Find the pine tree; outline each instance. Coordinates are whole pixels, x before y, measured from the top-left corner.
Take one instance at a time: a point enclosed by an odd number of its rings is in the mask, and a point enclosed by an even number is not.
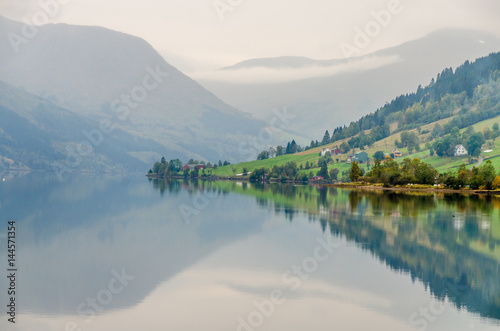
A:
[[[329,178],[329,176],[327,166],[327,162],[323,162],[320,169],[317,174],[317,176],[321,176],[322,177],[326,180],[330,179]]]
[[[296,140],[292,140],[291,144],[290,145],[290,154],[292,154],[297,153],[298,149],[298,147],[295,141]]]
[[[360,167],[359,166],[357,161],[353,161],[351,167],[350,175],[349,175],[351,182],[356,182],[362,175],[362,171]]]
[[[328,130],[327,129],[324,135],[323,139],[321,143],[321,145],[325,145],[330,143],[330,135]]]

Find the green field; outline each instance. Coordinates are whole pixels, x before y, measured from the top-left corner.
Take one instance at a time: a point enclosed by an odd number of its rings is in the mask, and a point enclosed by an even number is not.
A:
[[[339,141],[334,143],[325,145],[292,155],[286,155],[265,160],[245,162],[233,165],[220,167],[215,170],[214,174],[218,176],[234,176],[243,173],[244,167],[249,173],[258,168],[271,168],[275,165],[282,165],[288,162],[296,162],[300,168],[301,164],[304,168],[307,161],[311,164],[315,164],[315,167],[307,170],[301,170],[300,173],[307,173],[312,172],[315,176],[319,169],[317,166],[320,151],[325,147],[330,148],[340,145],[343,141]],[[420,134],[422,151],[414,153],[410,155],[406,148],[398,149],[403,153],[403,157],[397,160],[401,161],[405,158],[417,158],[433,166],[441,173],[456,169],[464,163],[471,169],[475,164],[469,164],[469,159],[467,156],[455,157],[448,157],[430,156],[430,151],[424,147],[426,140],[430,133],[426,134]],[[494,167],[500,170],[500,148],[500,137],[493,141],[488,141],[483,146],[483,151],[488,150],[493,150],[488,153],[480,153],[484,160],[491,160]],[[395,148],[394,142],[400,138],[400,133],[397,133],[375,143],[363,151],[367,152],[370,158],[375,152],[380,150],[389,153]],[[350,164],[346,162],[347,154],[332,157],[334,163],[328,166],[328,170],[336,168],[340,170],[339,178],[342,172],[350,169]],[[473,127],[476,131],[482,131],[486,128],[492,128],[493,124],[500,123],[500,116],[474,124]],[[431,131],[436,123],[443,125],[453,118],[449,118],[443,120],[422,126],[421,129]],[[361,166],[366,172],[366,164]],[[359,148],[348,153],[358,152]],[[416,129],[411,130],[418,133]]]

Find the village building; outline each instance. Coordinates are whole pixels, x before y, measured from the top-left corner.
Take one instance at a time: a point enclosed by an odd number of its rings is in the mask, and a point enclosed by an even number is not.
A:
[[[359,163],[366,163],[368,160],[368,155],[366,152],[362,151],[359,152],[354,154],[352,154],[348,155],[347,162],[348,163],[353,163],[351,162],[356,161]]]
[[[185,171],[187,169],[191,170],[195,170],[197,168],[201,170],[202,168],[203,170],[205,166],[201,164],[186,164],[182,169],[182,171]]]
[[[331,150],[331,154],[335,156],[337,155],[341,155],[342,153],[342,152],[339,148],[335,148]]]
[[[327,148],[323,148],[321,152],[321,156],[325,156],[327,152],[331,152],[331,150]]]
[[[394,159],[401,158],[403,156],[402,152],[398,151],[400,150],[394,149],[391,153],[393,156],[394,154]]]
[[[458,145],[456,145],[454,149],[454,155],[456,156],[460,156],[467,155],[468,153],[467,149],[462,145],[460,144]]]
[[[324,180],[324,177],[320,176],[316,176],[310,179],[313,181],[319,181]]]

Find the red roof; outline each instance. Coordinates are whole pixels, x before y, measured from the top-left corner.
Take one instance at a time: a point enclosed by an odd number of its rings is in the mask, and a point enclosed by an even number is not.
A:
[[[198,168],[199,169],[204,169],[205,166],[200,164],[187,164],[183,166],[182,170],[184,171],[189,168],[191,170]]]

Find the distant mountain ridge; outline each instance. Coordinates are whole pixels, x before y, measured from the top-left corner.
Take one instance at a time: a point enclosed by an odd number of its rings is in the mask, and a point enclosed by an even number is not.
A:
[[[374,68],[363,70],[349,70],[326,77],[314,77],[293,81],[286,81],[281,83],[228,81],[205,78],[198,81],[227,102],[262,119],[268,119],[270,109],[286,106],[298,118],[290,124],[289,129],[310,139],[317,138],[317,131],[346,124],[373,111],[382,104],[391,100],[394,96],[413,91],[415,86],[428,84],[435,74],[445,67],[455,67],[467,60],[471,60],[500,50],[500,39],[488,33],[476,31],[448,29],[434,32],[420,39],[412,41],[362,57],[336,60],[316,60],[299,57],[285,57],[247,60],[225,68],[221,72],[234,74],[236,78],[243,75],[248,71],[259,68],[275,70],[277,74],[288,68],[305,70],[309,67],[319,67],[352,65],[359,61],[370,61],[374,59],[395,57],[399,61],[393,61]]]
[[[337,64],[345,62],[344,60],[316,60],[305,57],[283,56],[284,57],[266,58],[251,59],[249,60],[243,61],[231,66],[221,68],[220,70],[236,70],[246,68],[264,67],[277,69],[282,68],[301,68],[316,65],[324,66],[328,66]]]
[[[75,26],[64,24],[51,24],[37,27],[38,31],[34,37],[19,45],[19,52],[15,52],[7,37],[0,40],[0,79],[9,84],[23,88],[28,92],[43,97],[58,106],[90,119],[95,123],[104,118],[110,119],[118,128],[139,139],[150,139],[162,146],[166,157],[195,158],[213,161],[223,158],[234,161],[239,160],[238,142],[250,140],[264,126],[263,122],[226,104],[193,80],[166,62],[151,45],[140,38],[99,27]],[[0,35],[16,34],[22,37],[22,24],[0,17]],[[148,156],[150,149],[142,151],[129,150],[144,162],[150,162],[153,158]]]

